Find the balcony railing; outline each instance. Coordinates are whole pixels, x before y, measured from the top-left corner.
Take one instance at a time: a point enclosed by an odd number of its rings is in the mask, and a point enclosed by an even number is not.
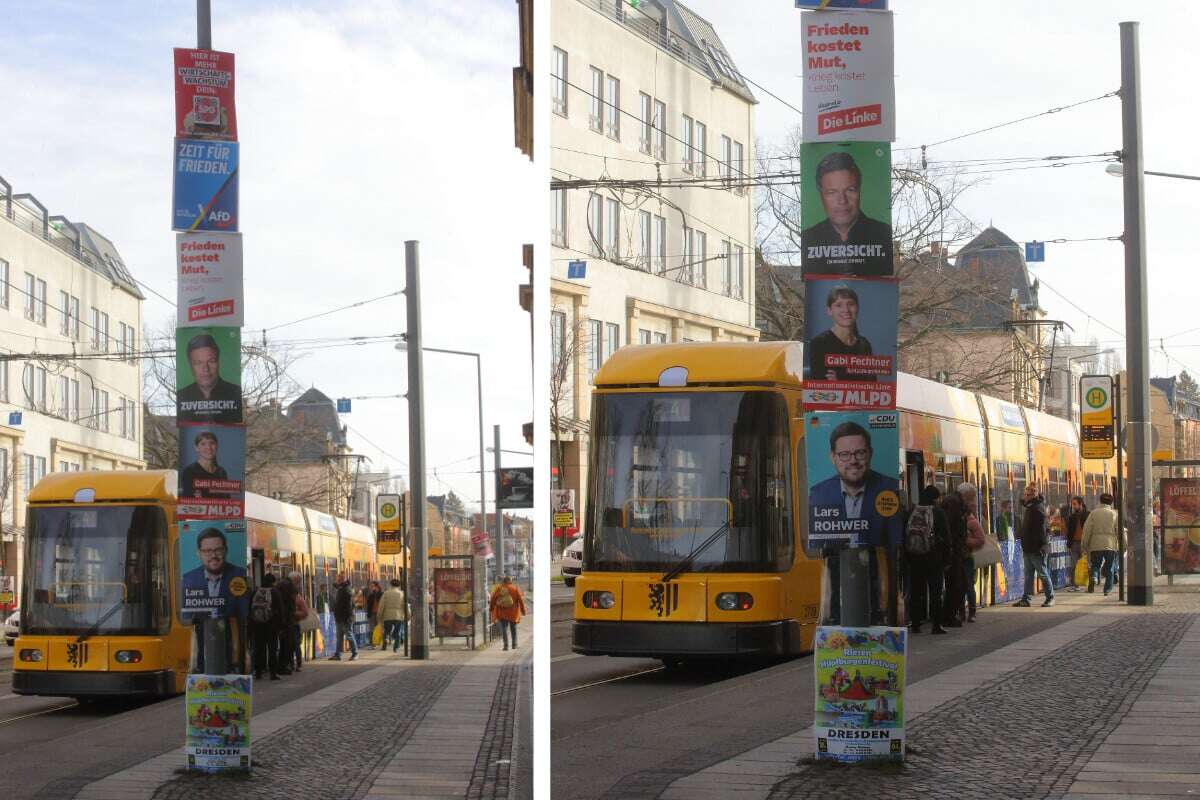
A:
[[[595,9],[642,38],[713,78],[709,62],[702,52],[688,41],[672,33],[664,20],[661,24],[646,13],[629,7],[624,0],[578,0],[583,4]]]

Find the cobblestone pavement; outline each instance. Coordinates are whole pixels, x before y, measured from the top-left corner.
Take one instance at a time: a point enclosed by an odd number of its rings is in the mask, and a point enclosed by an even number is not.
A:
[[[235,796],[241,800],[265,799],[292,800],[308,797],[349,799],[363,796],[387,758],[408,740],[426,713],[458,672],[459,666],[426,666],[419,670],[405,670],[335,704],[328,706],[260,742],[252,742],[253,772],[247,777],[186,773],[157,789],[154,800],[210,800],[215,797]]]
[[[493,699],[490,712],[466,796],[467,800],[506,800],[509,796],[510,778],[513,754],[514,716],[517,697],[517,682],[520,675],[520,664],[509,664],[502,668]]]
[[[869,768],[809,763],[774,786],[771,800],[799,798],[956,798],[1062,798],[1083,766],[1119,722],[1198,614],[1195,597],[1162,597],[1162,605],[1120,619],[919,716],[908,728],[909,752],[904,766]]]

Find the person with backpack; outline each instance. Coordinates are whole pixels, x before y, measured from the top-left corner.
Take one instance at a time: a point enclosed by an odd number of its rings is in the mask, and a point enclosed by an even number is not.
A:
[[[491,596],[489,606],[493,620],[497,620],[501,628],[505,651],[509,650],[509,641],[511,635],[511,645],[514,650],[517,646],[516,633],[518,624],[522,615],[527,613],[523,596],[520,590],[512,581],[511,576],[505,575],[502,579],[502,583],[494,590]]]
[[[351,651],[350,662],[358,659],[358,650],[353,631],[354,617],[354,596],[350,589],[350,582],[343,573],[339,573],[336,580],[333,604],[333,611],[336,632],[335,634],[334,653],[329,660],[341,660],[340,652],[343,641],[348,639]]]
[[[249,632],[253,645],[253,659],[256,679],[262,679],[264,667],[269,668],[270,680],[279,680],[279,635],[283,622],[283,605],[281,597],[275,586],[276,576],[269,572],[263,575],[261,586],[255,590],[251,599],[249,617]]]
[[[1027,484],[1024,489],[1021,503],[1024,508],[1021,529],[1021,540],[1024,574],[1024,592],[1021,600],[1012,605],[1019,607],[1030,607],[1035,585],[1035,576],[1041,576],[1045,598],[1042,607],[1053,607],[1055,596],[1053,582],[1046,562],[1050,548],[1044,499],[1033,484]]]
[[[920,502],[912,511],[907,522],[904,539],[909,595],[908,606],[912,633],[919,633],[926,617],[932,622],[932,634],[947,634],[941,623],[944,561],[949,536],[944,512],[938,506],[940,492],[936,486],[930,485],[921,489]]]

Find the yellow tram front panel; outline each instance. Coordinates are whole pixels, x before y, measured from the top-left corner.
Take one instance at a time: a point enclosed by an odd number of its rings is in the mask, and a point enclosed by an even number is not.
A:
[[[105,638],[92,638],[79,642],[76,637],[53,637],[49,639],[49,649],[47,669],[51,671],[107,671],[109,667],[109,640]]]

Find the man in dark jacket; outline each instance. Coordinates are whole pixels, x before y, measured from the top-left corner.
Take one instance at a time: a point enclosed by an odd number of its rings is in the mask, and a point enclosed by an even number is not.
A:
[[[1025,487],[1021,501],[1024,511],[1021,527],[1021,539],[1024,573],[1024,591],[1022,599],[1013,605],[1020,607],[1030,607],[1035,585],[1035,575],[1041,577],[1045,596],[1043,607],[1054,606],[1054,587],[1047,565],[1047,559],[1049,552],[1049,538],[1046,528],[1045,502],[1035,486],[1031,484]]]
[[[294,627],[297,589],[289,578],[285,577],[276,582],[276,588],[280,595],[282,607],[282,619],[279,637],[279,672],[283,675],[291,674],[293,670],[293,659],[295,651]]]
[[[283,623],[283,606],[280,594],[275,585],[277,577],[271,573],[265,573],[262,579],[262,585],[252,594],[249,623],[249,632],[253,646],[253,661],[256,678],[261,679],[265,667],[269,669],[271,680],[279,680],[279,636]]]
[[[967,511],[958,493],[952,491],[944,497],[941,507],[945,515],[948,533],[948,545],[945,563],[946,579],[946,592],[942,625],[952,627],[963,627],[962,611],[966,594],[965,562],[969,554],[966,543],[967,531]]]
[[[932,634],[945,634],[946,630],[942,627],[943,609],[942,598],[946,558],[948,550],[949,534],[944,512],[938,505],[941,493],[935,485],[928,485],[921,490],[920,506],[929,506],[933,522],[932,532],[933,538],[929,552],[921,555],[906,552],[905,557],[908,573],[909,599],[909,611],[912,633],[920,633],[923,622],[927,617],[932,623]]]
[[[336,581],[333,608],[336,629],[335,644],[335,653],[329,660],[341,660],[340,652],[343,640],[348,640],[351,652],[350,661],[356,660],[358,656],[358,648],[353,634],[354,612],[353,597],[350,588],[349,581],[344,574],[339,574]]]

